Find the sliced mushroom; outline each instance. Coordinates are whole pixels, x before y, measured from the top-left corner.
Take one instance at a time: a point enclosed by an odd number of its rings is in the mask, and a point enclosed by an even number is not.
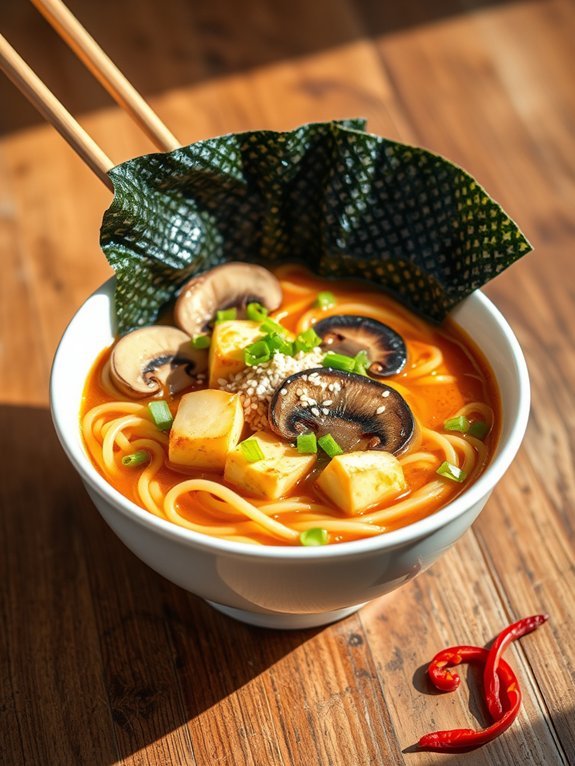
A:
[[[191,280],[183,286],[176,303],[174,312],[175,320],[179,327],[193,337],[209,330],[217,311],[234,307],[238,309],[240,318],[248,303],[257,301],[271,312],[280,306],[282,299],[282,292],[280,284],[276,277],[266,269],[254,264],[231,262],[214,268]]]
[[[117,388],[132,397],[143,397],[152,395],[160,390],[163,384],[173,394],[198,382],[198,376],[206,373],[208,361],[207,351],[193,350],[190,337],[177,328],[166,326],[151,326],[135,330],[121,338],[114,347],[110,359],[110,376]]]
[[[383,450],[396,454],[405,448],[413,435],[415,425],[411,410],[400,394],[391,387],[362,375],[326,368],[318,368],[296,373],[285,380],[274,393],[269,407],[269,422],[273,431],[286,440],[293,441],[301,433],[312,431],[319,437],[330,433],[345,452],[366,449]]]
[[[334,352],[354,356],[360,351],[365,350],[370,361],[368,373],[374,377],[386,377],[400,372],[406,364],[407,352],[404,340],[396,331],[379,321],[366,317],[351,315],[333,315],[319,321],[313,326],[315,331],[323,340],[323,346]]]

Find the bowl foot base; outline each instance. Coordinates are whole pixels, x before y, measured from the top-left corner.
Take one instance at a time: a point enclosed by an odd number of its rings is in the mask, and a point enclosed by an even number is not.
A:
[[[229,617],[254,626],[275,629],[303,629],[324,626],[342,619],[359,610],[364,604],[360,604],[329,612],[305,614],[278,613],[270,612],[266,613],[258,612],[252,612],[227,606],[214,602],[206,600],[210,606]]]

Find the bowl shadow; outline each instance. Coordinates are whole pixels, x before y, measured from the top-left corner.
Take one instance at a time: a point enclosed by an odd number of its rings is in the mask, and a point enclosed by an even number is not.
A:
[[[5,553],[0,564],[0,602],[3,606],[3,640],[0,658],[4,704],[0,763],[45,762],[50,755],[63,764],[72,752],[76,763],[114,763],[196,720],[205,711],[252,682],[257,695],[258,676],[317,634],[318,629],[285,632],[256,628],[238,623],[216,612],[204,602],[160,577],[129,552],[101,519],[59,445],[47,409],[2,405],[0,409],[0,546]]]

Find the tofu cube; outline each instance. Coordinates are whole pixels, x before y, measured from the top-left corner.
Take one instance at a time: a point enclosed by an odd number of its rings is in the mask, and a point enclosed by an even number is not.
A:
[[[358,514],[374,505],[393,498],[405,490],[406,484],[402,468],[396,457],[388,452],[373,450],[369,451],[353,452],[335,456],[321,474],[316,484],[330,500],[348,515]]]
[[[239,395],[217,390],[208,389],[188,393],[181,398],[175,418],[170,431],[169,440],[169,458],[172,463],[212,471],[223,472],[228,452],[235,448],[241,436],[244,424],[243,410]]]
[[[221,322],[215,324],[211,340],[209,356],[209,387],[216,387],[219,379],[229,377],[239,372],[245,368],[244,357],[244,349],[261,338],[263,334],[260,328],[260,323],[247,320],[230,320]]]
[[[309,455],[299,453],[296,448],[267,432],[259,431],[251,437],[257,441],[265,457],[261,460],[251,463],[246,460],[240,446],[229,452],[226,461],[224,479],[247,495],[274,500],[286,496],[295,486],[302,479],[311,471],[317,458],[315,454]]]

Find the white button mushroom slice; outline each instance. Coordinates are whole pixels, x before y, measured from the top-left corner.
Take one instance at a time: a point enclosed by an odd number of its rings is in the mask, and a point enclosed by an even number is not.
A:
[[[282,291],[279,281],[270,271],[258,265],[238,262],[231,262],[214,268],[191,280],[183,286],[175,305],[174,314],[177,325],[193,337],[203,334],[209,330],[217,311],[235,307],[241,317],[249,302],[258,302],[270,311],[277,309],[282,302]]]
[[[110,373],[112,381],[118,389],[132,397],[143,397],[152,395],[160,391],[163,384],[173,394],[197,382],[197,376],[205,373],[207,369],[208,355],[207,350],[197,350],[192,347],[190,336],[175,327],[156,325],[135,330],[121,338],[114,347],[110,359]]]

